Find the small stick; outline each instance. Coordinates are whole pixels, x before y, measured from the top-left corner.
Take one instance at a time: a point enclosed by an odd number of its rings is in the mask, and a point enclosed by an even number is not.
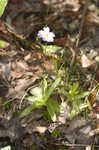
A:
[[[70,64],[70,71],[72,67],[73,66],[76,58],[76,52],[78,47],[78,44],[79,44],[80,38],[81,37],[83,31],[83,26],[84,26],[85,18],[86,18],[87,7],[88,8],[88,0],[86,0],[85,6],[83,11],[82,20],[80,26],[79,34],[77,40],[76,40],[75,48],[74,49],[72,47],[70,47],[70,50],[72,52],[72,59]],[[69,77],[69,74],[67,78],[67,82]],[[74,49],[76,49],[74,50]]]
[[[84,22],[85,22],[86,14],[88,6],[88,1],[90,0],[86,0],[85,5],[83,12],[82,18],[80,26],[79,34],[76,42],[76,48],[77,48],[82,34],[83,30]]]

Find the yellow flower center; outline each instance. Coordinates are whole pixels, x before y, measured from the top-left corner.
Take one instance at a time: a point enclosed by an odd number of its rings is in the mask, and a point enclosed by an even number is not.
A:
[[[45,37],[48,38],[48,33],[47,34],[46,32]]]

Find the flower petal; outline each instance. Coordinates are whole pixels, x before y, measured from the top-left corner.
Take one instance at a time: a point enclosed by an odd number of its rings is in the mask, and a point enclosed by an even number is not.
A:
[[[55,34],[52,32],[50,32],[51,36],[54,37],[55,37]]]
[[[49,32],[50,30],[50,28],[49,27],[45,27],[43,28],[44,32]]]
[[[50,30],[50,28],[48,27],[44,27],[42,31],[41,29],[38,33],[39,38],[42,38],[43,41],[52,42],[54,41],[55,34],[53,32],[49,32]]]

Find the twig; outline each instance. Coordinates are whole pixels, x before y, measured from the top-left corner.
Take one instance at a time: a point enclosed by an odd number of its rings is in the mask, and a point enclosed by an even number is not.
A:
[[[83,31],[84,21],[85,23],[86,14],[88,6],[88,1],[90,0],[86,0],[85,5],[83,12],[82,18],[80,26],[79,34],[76,42],[76,48],[78,48],[79,42]]]
[[[80,39],[81,36],[83,31],[84,21],[85,23],[86,14],[88,6],[88,0],[86,0],[85,6],[83,12],[82,18],[81,22],[80,27],[78,38],[77,37],[76,43],[73,50],[73,47],[71,47],[69,48],[72,53],[72,59],[70,65],[70,71],[75,62],[76,57],[76,53]],[[68,81],[70,72],[69,72],[67,77],[67,81]]]
[[[69,147],[86,147],[89,146],[88,144],[53,143],[53,144],[55,144],[55,145],[60,145],[60,146],[69,146]],[[52,144],[52,143],[51,143]]]
[[[63,143],[52,143],[50,144],[54,144],[58,146],[62,146],[73,147],[88,147],[92,145],[84,144],[75,144]],[[93,146],[99,148],[99,145],[95,145]]]
[[[75,49],[74,51],[72,47],[70,47],[70,51],[72,52],[72,59],[70,65],[70,70],[74,64],[76,56]]]
[[[22,97],[20,101],[19,108],[20,109],[21,109],[22,103],[27,94],[30,89],[34,87],[35,86],[32,86],[28,88],[25,93]]]

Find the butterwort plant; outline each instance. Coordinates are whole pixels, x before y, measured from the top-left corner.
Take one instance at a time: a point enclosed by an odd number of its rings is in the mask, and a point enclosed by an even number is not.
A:
[[[37,33],[38,37],[39,38],[40,38],[44,41],[49,42],[53,42],[55,37],[55,34],[52,32],[50,32],[50,28],[48,27],[44,27],[43,30],[38,31],[38,35]]]
[[[31,102],[31,105],[24,109],[20,116],[21,117],[23,117],[30,114],[32,110],[37,108],[39,109],[43,107],[44,105],[47,109],[48,113],[54,123],[56,120],[56,114],[59,113],[60,109],[60,105],[57,100],[56,98],[56,100],[52,98],[53,93],[55,90],[59,85],[61,81],[61,80],[60,76],[56,78],[56,80],[55,81],[50,83],[50,86],[47,81],[47,76],[44,76],[44,77],[39,85],[39,86],[32,88],[31,87],[30,93],[31,95],[27,97],[27,100]]]

